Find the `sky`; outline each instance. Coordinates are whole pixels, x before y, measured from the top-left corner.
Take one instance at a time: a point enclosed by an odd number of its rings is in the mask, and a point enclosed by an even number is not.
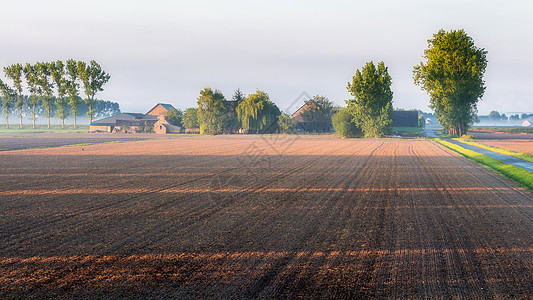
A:
[[[323,95],[341,107],[351,97],[346,88],[353,75],[369,61],[384,61],[392,78],[393,104],[395,108],[429,110],[429,96],[412,82],[412,67],[423,61],[423,51],[428,47],[427,40],[441,29],[448,30],[464,29],[478,47],[488,51],[488,66],[485,74],[486,92],[478,107],[480,115],[494,110],[505,112],[533,112],[533,0],[482,1],[474,0],[383,0],[361,1],[328,0],[287,1],[279,0],[258,1],[248,0],[141,1],[103,0],[19,0],[3,2],[0,20],[0,66],[4,67],[16,63],[73,59],[98,62],[112,77],[96,98],[118,102],[123,112],[146,112],[159,102],[171,104],[180,109],[195,107],[201,89],[208,87],[221,90],[228,100],[239,87],[246,95],[262,89],[283,111],[292,113],[303,100],[302,95]]]

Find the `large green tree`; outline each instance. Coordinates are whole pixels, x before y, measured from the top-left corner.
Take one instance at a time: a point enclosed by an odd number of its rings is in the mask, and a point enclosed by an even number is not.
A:
[[[327,97],[323,96],[316,95],[305,103],[308,104],[308,108],[302,113],[302,117],[308,130],[316,132],[329,132],[332,125],[332,121],[331,117],[334,112],[335,108],[333,103]]]
[[[198,109],[196,108],[187,108],[184,112],[182,119],[182,123],[185,128],[190,129],[195,128],[199,128],[198,118],[197,115]]]
[[[277,123],[278,127],[280,133],[290,134],[291,133],[295,133],[297,128],[298,122],[297,120],[293,119],[286,113],[281,113],[278,117]]]
[[[104,71],[101,67],[96,61],[92,60],[88,66],[85,62],[78,61],[77,66],[80,78],[83,85],[86,97],[85,103],[89,109],[87,113],[88,119],[91,124],[94,116],[93,106],[96,100],[95,96],[98,92],[103,91],[103,86],[110,80],[110,75]]]
[[[391,88],[392,81],[387,68],[383,62],[378,63],[377,68],[371,60],[361,70],[357,70],[355,75],[348,84],[348,90],[354,98],[347,101],[348,107],[354,117],[354,124],[362,129],[365,138],[374,138],[381,137],[391,132],[392,128],[392,102],[393,94]]]
[[[242,129],[250,133],[266,132],[273,131],[278,118],[281,113],[279,109],[269,98],[267,93],[259,90],[250,95],[240,102],[236,109],[239,120],[241,123]]]
[[[200,95],[197,100],[198,107],[197,116],[201,134],[221,134],[225,130],[227,119],[227,107],[224,95],[218,90],[213,91],[211,88],[205,88],[200,93]]]
[[[55,101],[56,111],[56,116],[62,120],[62,128],[64,128],[65,119],[68,117],[68,100],[65,96],[67,92],[67,81],[65,78],[65,66],[63,62],[58,60],[50,63],[50,67],[51,75],[56,87],[57,92],[57,96]]]
[[[52,115],[52,110],[54,105],[53,96],[53,81],[51,81],[51,72],[50,63],[44,62],[39,62],[35,64],[35,68],[37,73],[37,85],[39,86],[38,93],[41,99],[42,106],[46,109],[48,122],[48,128],[52,127],[51,126],[50,122]]]
[[[69,59],[66,63],[66,76],[65,81],[66,91],[68,95],[69,99],[70,110],[74,119],[74,128],[77,128],[77,122],[76,118],[78,114],[79,108],[80,103],[81,105],[81,99],[79,96],[79,85],[78,81],[79,77],[79,73],[77,65],[77,61],[73,59]]]
[[[343,107],[338,110],[332,117],[332,123],[336,133],[342,138],[349,138],[359,136],[361,135],[361,129],[357,127],[353,121],[353,116],[350,111],[347,107]]]
[[[430,106],[434,111],[439,121],[450,134],[461,136],[467,132],[469,126],[474,122],[477,109],[477,104],[484,94],[485,88],[483,77],[487,65],[486,50],[476,47],[472,38],[463,30],[453,30],[448,32],[441,30],[428,41],[428,48],[424,52],[425,61],[414,67],[414,82],[430,95]]]
[[[15,97],[14,107],[17,111],[17,115],[20,121],[20,128],[24,127],[23,126],[22,115],[23,117],[22,111],[24,104],[24,99],[22,94],[23,90],[22,84],[23,78],[23,66],[18,63],[4,68],[5,76],[13,81],[13,86],[16,93],[16,99]]]
[[[180,110],[179,109],[171,108],[166,114],[164,119],[172,125],[181,127],[182,125],[183,112]]]
[[[23,71],[25,77],[28,90],[30,93],[29,108],[32,115],[33,128],[36,128],[36,120],[37,110],[40,103],[40,100],[38,96],[40,88],[39,89],[37,71],[34,65],[27,63],[24,67]]]

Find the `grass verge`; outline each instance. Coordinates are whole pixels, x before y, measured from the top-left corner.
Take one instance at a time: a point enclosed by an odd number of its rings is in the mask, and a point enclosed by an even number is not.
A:
[[[512,133],[533,133],[533,128],[527,127],[471,127],[473,128],[469,128],[469,130],[474,131],[489,131],[493,132]]]
[[[463,143],[475,146],[488,150],[499,153],[511,156],[533,163],[533,155],[532,155],[528,153],[521,153],[501,148],[486,145],[471,141],[472,140],[467,140],[460,138],[455,138],[453,139]]]
[[[526,188],[533,191],[533,172],[528,171],[526,170],[512,165],[506,164],[500,161],[479,153],[464,148],[449,142],[436,138],[433,141],[458,153],[496,172],[501,174],[517,183]]]

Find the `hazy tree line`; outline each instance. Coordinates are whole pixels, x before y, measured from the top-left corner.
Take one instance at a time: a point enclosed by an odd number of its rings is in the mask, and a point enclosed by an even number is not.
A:
[[[171,124],[189,129],[199,128],[200,134],[225,134],[241,132],[250,133],[295,133],[299,124],[287,114],[282,112],[276,104],[270,100],[269,96],[266,92],[258,90],[250,95],[246,95],[238,88],[234,93],[231,100],[227,100],[220,90],[206,88],[201,91],[197,101],[197,107],[188,108],[184,111],[174,110],[168,113],[166,118]],[[333,103],[324,96],[315,96],[305,102],[311,101],[317,105],[303,114],[304,121],[308,124],[307,130],[315,132],[330,132],[331,126],[331,117],[335,110]]]
[[[94,60],[87,63],[70,59],[65,62],[60,61],[29,63],[23,65],[19,63],[4,67],[4,73],[10,84],[0,80],[0,91],[2,95],[2,108],[8,129],[9,127],[8,117],[10,113],[14,113],[19,118],[21,129],[23,125],[23,117],[30,115],[35,129],[37,116],[44,115],[48,120],[48,126],[50,129],[50,119],[54,116],[62,120],[63,128],[65,119],[69,116],[73,116],[76,129],[76,117],[82,114],[86,114],[90,122],[95,117],[115,114],[120,112],[118,104],[107,101],[96,100],[96,95],[110,79],[110,75],[104,71],[98,63]],[[29,94],[24,96],[24,86]],[[79,95],[83,92],[84,98]]]

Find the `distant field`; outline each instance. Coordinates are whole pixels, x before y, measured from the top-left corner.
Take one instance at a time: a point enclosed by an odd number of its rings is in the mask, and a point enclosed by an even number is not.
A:
[[[0,152],[0,200],[0,298],[225,298],[443,298],[528,298],[533,290],[533,193],[441,146],[422,140],[341,140],[332,136],[254,136],[180,137],[87,146],[38,149]]]
[[[475,137],[475,142],[491,146],[510,150],[515,152],[524,153],[528,153],[533,155],[533,133],[521,134],[498,133],[480,132],[471,131],[469,134]]]
[[[133,141],[159,138],[163,138],[166,136],[162,136],[153,134],[116,134],[94,133],[42,133],[34,134],[26,133],[24,134],[0,134],[0,150],[11,150],[39,148],[57,147],[71,145],[118,142]]]
[[[474,131],[489,132],[512,133],[533,133],[533,128],[527,127],[474,127],[468,130]]]

